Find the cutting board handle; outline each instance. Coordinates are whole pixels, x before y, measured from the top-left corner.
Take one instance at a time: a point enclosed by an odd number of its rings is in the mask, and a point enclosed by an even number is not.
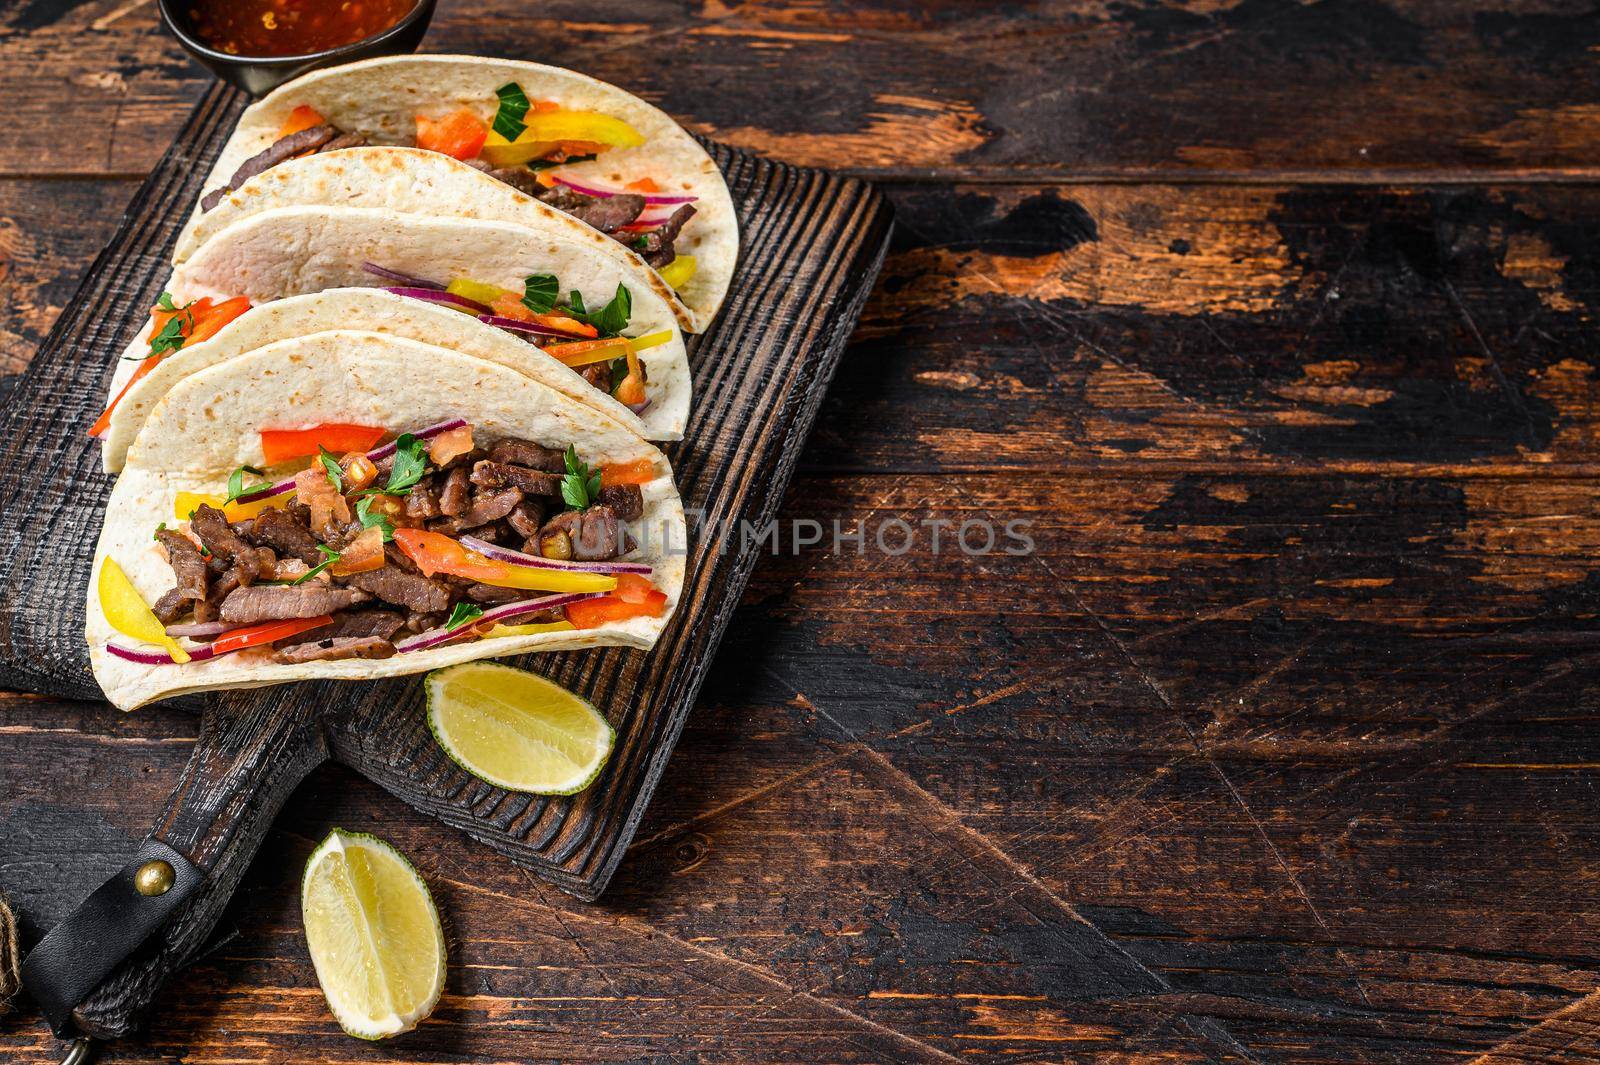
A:
[[[305,777],[330,756],[319,716],[323,700],[280,687],[237,691],[217,696],[203,714],[197,744],[150,837],[185,855],[206,877],[166,925],[82,1000],[72,1018],[82,1032],[100,1038],[117,1038],[136,1028],[166,982],[207,945],[226,905],[285,800]]]

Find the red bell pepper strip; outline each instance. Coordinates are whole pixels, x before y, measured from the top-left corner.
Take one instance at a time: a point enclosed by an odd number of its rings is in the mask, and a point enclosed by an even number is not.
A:
[[[221,655],[251,647],[271,643],[290,636],[329,624],[333,621],[331,614],[311,618],[276,621],[229,631],[208,646],[214,655]]]
[[[319,446],[336,455],[367,452],[373,448],[386,432],[384,428],[341,423],[325,423],[305,429],[291,430],[261,430],[260,434],[265,462],[270,465],[319,455]]]
[[[578,629],[595,628],[611,622],[622,621],[637,617],[658,617],[663,614],[667,600],[666,594],[658,590],[645,578],[636,574],[617,574],[618,586],[614,591],[604,596],[569,604],[565,609],[567,620]]]

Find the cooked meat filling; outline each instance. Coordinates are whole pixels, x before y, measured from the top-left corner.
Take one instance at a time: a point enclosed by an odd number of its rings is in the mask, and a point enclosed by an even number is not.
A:
[[[380,544],[379,534],[407,528],[450,538],[468,534],[491,544],[558,560],[605,561],[625,555],[634,547],[625,524],[643,517],[643,497],[638,485],[612,485],[594,492],[595,472],[580,464],[568,472],[565,450],[511,437],[455,456],[440,467],[431,464],[425,444],[416,442],[399,468],[408,483],[389,487],[398,465],[393,455],[376,464],[381,474],[365,488],[316,484],[319,508],[326,509],[325,493],[332,491],[352,517],[313,528],[313,509],[294,499],[231,523],[224,509],[204,504],[194,510],[186,532],[163,528],[155,535],[173,570],[175,584],[152,608],[165,625],[174,625],[191,613],[195,622],[237,627],[331,616],[331,622],[289,634],[270,646],[274,662],[289,663],[387,657],[396,653],[395,640],[427,632],[473,634],[471,619],[499,604],[519,602],[542,594],[485,582],[425,563],[436,575],[428,576],[397,542]],[[515,616],[517,623],[561,620],[558,610]],[[304,470],[294,479],[297,495],[314,487]],[[587,505],[577,509],[563,494],[564,481],[569,494]]]

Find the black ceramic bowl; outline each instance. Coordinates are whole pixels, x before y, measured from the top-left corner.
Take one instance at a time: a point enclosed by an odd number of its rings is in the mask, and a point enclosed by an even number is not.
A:
[[[161,17],[167,28],[194,57],[219,77],[255,96],[263,95],[285,82],[314,69],[378,56],[404,54],[415,51],[429,26],[437,0],[416,0],[415,6],[391,28],[357,42],[320,52],[295,56],[256,57],[233,55],[210,48],[195,35],[187,9],[187,0],[158,0]]]

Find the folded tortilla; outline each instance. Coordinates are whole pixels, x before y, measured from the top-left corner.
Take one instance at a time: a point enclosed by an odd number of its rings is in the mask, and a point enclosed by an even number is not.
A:
[[[695,256],[698,270],[680,291],[698,332],[707,326],[724,299],[736,263],[739,241],[737,216],[726,184],[715,163],[697,141],[662,110],[619,88],[574,71],[536,63],[468,56],[415,55],[379,58],[312,72],[285,84],[248,108],[222,151],[204,187],[207,191],[225,186],[243,162],[272,144],[295,106],[309,105],[342,131],[363,134],[372,145],[415,145],[417,114],[439,118],[466,107],[489,123],[499,107],[495,89],[514,81],[532,101],[551,101],[564,110],[597,112],[628,122],[645,140],[636,147],[611,147],[592,161],[561,164],[562,172],[616,190],[645,177],[654,180],[666,194],[694,196],[696,213],[676,240],[677,253]],[[435,214],[455,213],[458,206],[436,199],[423,205],[421,189],[413,201]],[[181,237],[180,254],[192,252],[195,241]],[[190,227],[205,224],[198,206]]]
[[[679,296],[635,251],[577,219],[447,155],[408,147],[359,147],[288,160],[250,179],[208,211],[196,217],[180,237],[173,262],[182,265],[207,241],[240,219],[280,207],[316,205],[387,209],[406,214],[506,222],[538,230],[553,229],[617,261],[636,277],[640,286],[651,288],[671,307],[683,330],[697,332],[697,318],[682,302]]]
[[[173,273],[165,289],[179,305],[204,297],[220,300],[243,295],[257,305],[211,339],[169,354],[116,404],[104,460],[107,470],[119,469],[123,452],[156,398],[191,369],[206,366],[272,340],[338,325],[401,334],[508,365],[600,410],[648,440],[681,439],[690,407],[692,386],[684,338],[670,306],[631,269],[565,230],[538,231],[505,222],[396,213],[385,209],[331,206],[273,208],[243,217],[213,235]],[[443,283],[463,278],[520,292],[530,274],[555,274],[564,293],[577,289],[592,309],[606,304],[622,284],[632,298],[632,316],[624,335],[634,338],[666,330],[669,341],[638,353],[645,370],[647,407],[638,415],[529,341],[477,320],[472,315],[385,292],[381,287],[394,284],[368,272],[365,262]],[[151,328],[148,324],[128,347],[111,381],[108,398],[120,393],[150,349]],[[274,310],[270,302],[315,293],[325,297]],[[333,290],[367,289],[363,297]],[[131,397],[137,401],[125,414],[121,408]]]
[[[329,331],[266,345],[187,376],[158,401],[127,453],[127,462],[111,493],[89,580],[86,632],[93,672],[110,702],[125,710],[184,693],[313,679],[361,680],[421,672],[464,661],[542,651],[610,645],[651,648],[679,602],[684,576],[685,522],[668,461],[657,449],[602,413],[503,366],[393,335],[359,331]],[[633,526],[640,547],[626,558],[654,566],[650,579],[668,598],[662,618],[638,617],[589,629],[470,640],[386,658],[279,664],[255,648],[183,665],[143,665],[114,657],[105,650],[107,642],[134,643],[111,628],[95,592],[104,559],[115,559],[148,603],[173,585],[173,572],[152,536],[160,523],[173,523],[176,492],[223,493],[231,470],[264,462],[259,430],[342,423],[384,426],[396,433],[459,417],[467,419],[480,443],[514,436],[552,447],[574,446],[590,467],[648,460],[657,476],[641,487],[645,513]],[[397,372],[397,368],[426,366],[426,372]]]

